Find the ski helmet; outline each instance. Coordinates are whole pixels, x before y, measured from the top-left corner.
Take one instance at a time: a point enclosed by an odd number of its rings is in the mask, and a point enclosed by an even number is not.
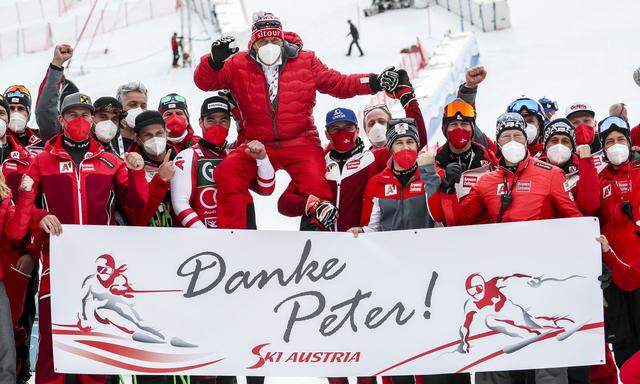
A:
[[[496,140],[497,142],[502,132],[515,129],[520,131],[526,136],[526,124],[523,117],[520,114],[512,112],[508,112],[499,116],[497,120],[496,127]]]
[[[523,116],[529,114],[535,115],[539,122],[539,128],[542,129],[546,122],[546,117],[544,113],[544,109],[540,103],[533,99],[525,97],[521,97],[513,101],[507,108],[506,112],[511,112],[518,113]]]

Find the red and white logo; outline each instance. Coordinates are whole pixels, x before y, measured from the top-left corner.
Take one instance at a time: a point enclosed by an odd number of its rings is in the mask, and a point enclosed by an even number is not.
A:
[[[295,351],[291,352],[277,351],[263,351],[264,348],[270,345],[270,343],[264,343],[255,346],[251,349],[252,354],[258,358],[258,361],[246,369],[255,369],[263,367],[266,363],[305,364],[328,363],[356,363],[360,361],[361,356],[361,352],[308,351]]]
[[[519,192],[531,192],[531,181],[518,181],[516,185],[516,191]]]
[[[397,193],[397,187],[393,184],[386,184],[385,187],[385,197],[387,196],[396,195]]]
[[[346,165],[346,169],[349,170],[357,169],[358,168],[360,164],[360,160],[353,160],[355,161],[348,162]]]
[[[468,175],[463,177],[462,184],[464,188],[469,188],[477,184],[479,178],[476,176],[475,176]]]
[[[73,171],[73,165],[71,161],[66,161],[68,162],[63,162],[59,163],[59,172],[62,173],[72,173]]]
[[[612,187],[609,183],[608,185],[604,186],[602,190],[602,198],[605,199],[611,196],[612,192]]]
[[[410,193],[418,193],[422,192],[422,186],[423,184],[419,182],[414,182],[410,184]]]

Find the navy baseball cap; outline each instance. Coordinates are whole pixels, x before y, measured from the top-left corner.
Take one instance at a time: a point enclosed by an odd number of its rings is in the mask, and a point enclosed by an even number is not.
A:
[[[353,124],[357,126],[358,122],[355,114],[352,110],[345,108],[336,108],[326,113],[326,127],[330,127],[329,126],[339,122],[348,122]]]

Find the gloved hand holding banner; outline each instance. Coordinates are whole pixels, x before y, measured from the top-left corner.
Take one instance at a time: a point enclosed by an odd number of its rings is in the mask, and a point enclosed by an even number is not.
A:
[[[51,240],[52,317],[55,366],[58,372],[112,374],[116,373],[271,376],[349,376],[423,374],[580,366],[604,363],[603,297],[597,277],[601,274],[601,252],[595,237],[600,233],[596,218],[582,218],[363,234],[356,238],[347,233],[178,229],[130,227],[64,226],[64,234]],[[544,237],[546,246],[535,241]]]

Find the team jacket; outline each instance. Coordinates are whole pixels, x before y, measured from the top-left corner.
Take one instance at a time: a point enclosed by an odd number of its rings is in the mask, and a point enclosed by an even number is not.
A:
[[[563,172],[558,168],[534,158],[527,156],[518,166],[515,172],[510,171],[502,166],[495,170],[483,176],[471,189],[468,195],[458,203],[457,197],[452,194],[442,194],[442,200],[447,226],[475,224],[484,214],[488,215],[490,224],[498,222],[501,204],[501,197],[507,190],[511,191],[512,201],[510,205],[504,212],[502,222],[511,222],[582,216],[570,193],[564,188],[565,177]]]
[[[158,174],[158,165],[149,159],[138,144],[134,142],[129,148],[129,152],[135,152],[141,154],[145,160],[145,174],[149,189],[149,196],[147,202],[143,208],[139,209],[124,206],[127,217],[132,225],[140,226],[163,227],[170,227],[177,226],[177,221],[171,204],[170,183],[162,180]],[[167,149],[172,151],[172,155],[175,159],[176,149],[168,141]]]
[[[172,145],[178,152],[182,151],[195,145],[199,142],[201,138],[196,135],[191,125],[189,124],[186,131],[186,135],[181,141],[177,142],[168,141],[168,143]]]
[[[18,195],[17,206],[13,202],[11,193],[4,198],[0,198],[0,281],[2,281],[8,267],[15,262],[22,253],[16,253],[17,247],[24,239],[29,228],[34,210],[33,205],[33,193],[22,192]]]
[[[606,236],[619,259],[630,266],[636,267],[640,266],[640,258],[637,253],[640,248],[640,238],[638,222],[640,218],[640,161],[622,163],[616,170],[611,164],[599,174],[599,192],[600,196],[598,209],[594,212],[599,218],[602,233]],[[621,287],[625,285],[624,281],[616,280],[614,275],[614,282]],[[622,207],[625,202],[628,207],[625,212]]]
[[[274,102],[270,101],[268,88],[263,70],[252,52],[244,51],[235,54],[228,59],[219,71],[214,70],[209,63],[210,54],[203,56],[194,73],[195,84],[204,91],[223,89],[230,89],[241,112],[243,123],[242,137],[247,141],[258,140],[268,146],[321,145],[313,117],[313,108],[316,102],[316,92],[326,93],[339,98],[350,98],[358,95],[373,94],[369,82],[369,74],[359,74],[345,75],[329,68],[316,57],[314,52],[305,50],[299,45],[291,43],[291,34],[285,36],[283,62],[280,66],[278,95]]]
[[[436,222],[442,221],[438,189],[440,184],[440,178],[433,164],[418,167],[412,179],[403,187],[394,174],[390,166],[372,178],[366,187],[361,218],[361,225],[365,232],[378,231],[385,231],[434,227]]]
[[[573,154],[572,158],[564,165],[561,168],[565,174],[566,180],[564,184],[565,190],[571,192],[580,211],[584,213],[594,212],[599,205],[599,191],[598,189],[599,183],[597,170],[595,164],[595,157],[580,158],[577,154]],[[547,161],[546,153],[543,152],[539,159],[542,161]]]
[[[217,183],[222,181],[214,180],[214,169],[221,163],[228,153],[226,149],[215,149],[203,141],[179,153],[174,162],[176,171],[171,181],[171,200],[177,220],[183,227],[198,227],[217,228]],[[252,182],[251,189],[262,195],[269,195],[273,192],[275,185],[275,171],[268,158],[256,160],[258,167],[257,179]]]
[[[26,127],[24,132],[19,135],[11,131],[7,131],[7,138],[12,137],[23,147],[33,155],[37,155],[38,153],[42,151],[44,144],[42,140],[34,129]]]
[[[35,156],[35,155],[19,142],[15,136],[7,134],[6,138],[9,145],[10,151],[7,155],[2,164],[2,172],[7,184],[10,188],[14,196],[18,196],[18,189],[23,175],[28,171],[30,163]]]
[[[62,135],[60,134],[50,140],[45,150],[33,159],[28,173],[34,180],[34,189],[42,202],[42,207],[57,217],[64,224],[114,225],[114,202],[116,198],[124,205],[136,208],[144,207],[148,198],[148,189],[144,170],[127,170],[124,161],[111,153],[107,153],[97,141],[90,139],[89,150],[80,164],[76,166],[62,144]],[[42,280],[40,290],[41,295],[47,295],[49,291],[49,280],[48,237],[38,238],[38,243],[44,246],[42,258]]]

